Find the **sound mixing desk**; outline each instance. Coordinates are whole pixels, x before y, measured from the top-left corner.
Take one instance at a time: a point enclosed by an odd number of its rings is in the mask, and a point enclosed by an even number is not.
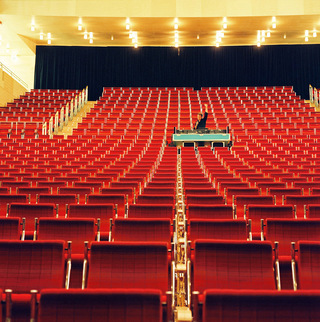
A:
[[[183,146],[187,143],[204,142],[209,144],[220,143],[224,146],[227,146],[231,140],[230,133],[224,130],[200,130],[202,131],[196,130],[177,130],[172,136],[172,143],[177,146]]]

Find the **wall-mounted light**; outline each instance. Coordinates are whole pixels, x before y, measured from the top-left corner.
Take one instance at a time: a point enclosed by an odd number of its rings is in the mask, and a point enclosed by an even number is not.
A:
[[[44,35],[42,31],[40,34],[40,40],[43,40],[44,39]]]
[[[81,31],[82,29],[82,19],[83,18],[79,17],[78,22],[78,30]]]

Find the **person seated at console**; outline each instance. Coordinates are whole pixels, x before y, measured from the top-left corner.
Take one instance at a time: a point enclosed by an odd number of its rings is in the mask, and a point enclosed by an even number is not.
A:
[[[194,127],[194,130],[199,129],[201,129],[206,127],[206,123],[208,114],[208,106],[209,105],[205,104],[205,111],[204,118],[202,114],[203,113],[198,113],[197,118],[197,120]]]

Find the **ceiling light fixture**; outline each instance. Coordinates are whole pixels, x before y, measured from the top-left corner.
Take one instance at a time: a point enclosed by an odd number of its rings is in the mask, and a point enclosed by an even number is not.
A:
[[[267,36],[268,38],[272,35],[271,34],[270,30],[267,30]]]
[[[88,34],[86,30],[84,33],[84,39],[88,39]]]
[[[112,34],[111,36],[111,40],[113,41],[114,40],[114,36]]]
[[[43,40],[44,39],[44,35],[42,31],[40,34],[40,40]]]
[[[89,40],[90,45],[91,44],[93,43],[93,39],[91,37]]]
[[[81,31],[82,29],[82,19],[83,18],[79,17],[78,22],[78,30]]]
[[[200,37],[198,33],[197,37],[198,41]]]
[[[272,28],[275,29],[276,27],[276,18],[274,15],[272,18]]]
[[[283,36],[283,37],[285,40],[287,36],[286,35],[285,33]]]
[[[226,29],[227,29],[227,19],[225,16],[223,19],[223,28]]]
[[[317,37],[317,33],[315,29],[313,31],[313,37]]]
[[[89,39],[93,39],[93,32],[90,32],[89,35]]]
[[[47,42],[50,46],[51,43],[51,39],[48,39]]]
[[[131,18],[127,17],[126,22],[126,30],[129,30],[130,28],[130,19]]]

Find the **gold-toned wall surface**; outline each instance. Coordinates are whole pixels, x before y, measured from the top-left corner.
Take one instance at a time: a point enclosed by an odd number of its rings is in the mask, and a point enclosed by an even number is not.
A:
[[[12,102],[13,100],[26,92],[26,89],[15,80],[9,75],[1,69],[0,70],[0,106],[6,106],[7,101],[8,102]]]

